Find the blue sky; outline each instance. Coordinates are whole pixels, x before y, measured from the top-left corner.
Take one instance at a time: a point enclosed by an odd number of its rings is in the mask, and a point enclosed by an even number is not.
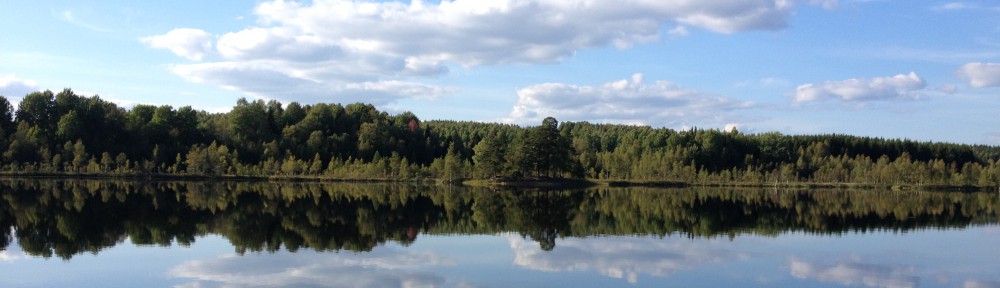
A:
[[[102,1],[94,4],[77,1],[8,1],[0,15],[0,94],[15,102],[31,90],[71,88],[84,95],[96,95],[128,107],[136,103],[193,107],[214,112],[227,111],[241,97],[301,102],[368,102],[390,112],[412,111],[424,119],[495,121],[534,125],[548,115],[561,120],[637,124],[684,129],[691,127],[792,134],[838,133],[889,138],[1000,145],[1000,4],[993,1],[761,0],[675,1],[651,0],[606,1],[594,0],[473,0],[393,2],[332,0],[307,2],[283,1]]]

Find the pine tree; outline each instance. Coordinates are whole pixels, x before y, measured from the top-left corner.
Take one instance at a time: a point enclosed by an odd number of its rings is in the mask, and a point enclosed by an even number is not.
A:
[[[497,136],[492,135],[483,139],[473,148],[474,152],[473,160],[477,177],[487,179],[494,178],[500,176],[504,169],[506,150],[506,145],[500,141]]]

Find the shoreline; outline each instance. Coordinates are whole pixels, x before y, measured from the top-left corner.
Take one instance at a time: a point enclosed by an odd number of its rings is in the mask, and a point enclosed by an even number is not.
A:
[[[167,174],[163,173],[149,174],[66,173],[15,173],[5,172],[0,174],[0,179],[90,179],[156,181],[216,181],[272,181],[326,183],[414,183],[444,185],[459,185],[473,187],[520,188],[575,189],[597,187],[636,187],[659,188],[716,187],[767,188],[798,188],[805,189],[828,188],[885,189],[898,191],[982,192],[999,191],[998,186],[992,186],[899,184],[837,183],[791,182],[762,183],[720,182],[705,182],[697,183],[663,180],[620,180],[561,178],[530,178],[468,179],[460,181],[448,182],[435,178],[389,179],[381,178],[336,178],[309,175],[293,176],[289,175],[269,176]]]

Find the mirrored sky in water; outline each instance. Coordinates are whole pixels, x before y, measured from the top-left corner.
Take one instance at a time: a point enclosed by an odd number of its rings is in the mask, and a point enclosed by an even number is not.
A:
[[[309,287],[770,287],[1000,287],[1000,278],[996,269],[1000,263],[1000,249],[996,249],[1000,226],[990,225],[956,229],[926,229],[904,233],[892,232],[848,233],[839,236],[817,235],[795,232],[771,237],[745,234],[734,237],[690,238],[682,236],[660,237],[560,237],[551,251],[544,251],[539,242],[516,234],[484,235],[422,235],[407,247],[391,241],[368,252],[319,252],[312,250],[236,253],[227,239],[217,236],[200,237],[189,247],[136,246],[126,238],[123,243],[95,254],[83,254],[68,260],[27,256],[15,242],[0,253],[0,284],[4,287]]]

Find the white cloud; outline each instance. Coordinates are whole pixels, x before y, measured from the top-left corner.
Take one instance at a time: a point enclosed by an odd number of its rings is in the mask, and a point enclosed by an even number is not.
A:
[[[392,80],[380,81],[366,81],[359,79],[355,82],[330,81],[330,82],[315,81],[298,77],[292,77],[280,70],[273,69],[269,61],[256,61],[252,62],[228,62],[176,65],[171,68],[174,73],[192,82],[213,84],[227,89],[242,91],[254,97],[287,101],[324,102],[334,99],[342,103],[363,102],[379,105],[387,104],[402,98],[433,98],[456,92],[455,88]]]
[[[213,36],[203,30],[190,28],[179,28],[170,31],[163,35],[144,37],[139,40],[154,48],[167,49],[179,56],[196,61],[200,61],[206,56],[212,54],[212,44]]]
[[[938,11],[952,11],[959,10],[974,9],[978,9],[979,7],[978,5],[966,2],[949,2],[945,3],[931,7],[931,10]]]
[[[5,96],[14,107],[17,107],[19,101],[26,95],[39,90],[37,83],[32,80],[21,79],[13,75],[0,75],[0,96]]]
[[[566,0],[458,0],[435,3],[421,1],[399,2],[381,2],[354,0],[328,0],[305,3],[277,0],[258,4],[254,11],[258,26],[219,35],[213,51],[208,33],[197,29],[177,29],[162,35],[143,38],[143,42],[153,47],[168,49],[180,56],[197,61],[211,54],[221,57],[219,62],[179,65],[173,69],[189,80],[194,73],[199,79],[216,78],[229,80],[202,81],[256,95],[282,87],[260,87],[274,81],[254,82],[261,73],[282,78],[278,83],[293,81],[306,90],[322,90],[362,82],[405,81],[409,77],[431,77],[447,73],[450,64],[462,66],[551,63],[561,61],[584,49],[613,46],[620,48],[660,40],[663,26],[677,27],[665,33],[680,37],[688,33],[686,26],[722,33],[733,33],[751,30],[774,30],[786,27],[794,5],[792,0],[670,1],[642,0],[618,1]],[[837,1],[811,0],[806,3],[827,6]],[[269,93],[265,97],[278,98]]]
[[[912,268],[903,268],[852,262],[840,263],[829,266],[818,265],[795,259],[790,260],[790,273],[795,277],[803,279],[813,279],[821,281],[834,282],[846,285],[862,285],[870,287],[905,288],[918,286],[918,277],[911,275],[914,272]]]
[[[127,99],[117,98],[119,97],[100,96],[101,99],[111,102],[122,108],[130,109],[140,103],[133,100]],[[87,94],[83,94],[81,95],[85,95]]]
[[[621,80],[597,86],[583,86],[560,83],[545,83],[522,88],[517,92],[518,100],[506,121],[525,124],[537,124],[544,118],[550,116],[560,119],[578,121],[585,120],[597,122],[652,125],[672,127],[678,127],[693,123],[721,126],[733,121],[730,111],[752,107],[751,103],[685,89],[667,81],[659,81],[649,84],[643,83],[643,74],[636,74],[629,80]]]
[[[545,1],[535,0],[467,0],[445,1],[438,4],[415,1],[409,5],[397,2],[337,1],[315,1],[312,5],[280,1],[262,3],[255,11],[263,23],[275,26],[267,30],[279,30],[321,39],[326,43],[345,48],[438,61],[445,60],[457,62],[463,65],[552,62],[569,56],[577,50],[610,45],[623,46],[657,40],[663,23],[683,23],[715,31],[728,33],[760,29],[778,29],[786,27],[792,4],[784,0],[760,0],[716,2],[706,1],[594,1],[572,0]],[[236,33],[252,33],[250,29]]]
[[[551,251],[540,250],[539,244],[515,235],[508,235],[508,240],[515,255],[514,264],[529,269],[541,271],[579,271],[592,272],[612,278],[622,279],[633,284],[639,282],[639,276],[646,275],[664,277],[677,271],[746,257],[731,251],[705,245],[708,241],[697,242],[683,241],[666,241],[662,239],[636,238],[560,238],[557,247]]]
[[[416,83],[389,80],[388,81],[352,83],[344,85],[342,91],[349,94],[361,96],[366,99],[379,98],[388,98],[394,95],[400,95],[409,98],[435,98],[440,95],[452,93],[457,90],[453,88],[441,87]]]
[[[724,126],[723,131],[728,132],[732,132],[738,130],[738,127],[741,126],[737,123],[728,123]]]
[[[0,96],[4,96],[16,108],[23,97],[28,94],[42,90],[38,85],[36,81],[24,79],[21,79],[14,75],[0,75]],[[104,100],[112,102],[121,107],[130,107],[139,104],[131,100],[105,96],[99,96]],[[86,91],[74,90],[75,94],[83,96],[90,97],[98,95],[97,93],[91,93]]]
[[[960,77],[969,81],[969,85],[976,88],[989,87],[995,87],[1000,86],[1000,63],[984,63],[980,62],[978,63],[969,63],[962,66],[957,72]]]
[[[926,81],[915,73],[901,74],[889,77],[859,78],[838,81],[832,81],[816,84],[804,84],[797,87],[794,97],[796,102],[805,102],[832,99],[837,99],[847,101],[865,101],[899,99],[913,99],[919,97],[918,91],[926,87]]]
[[[226,33],[219,38],[217,49],[223,58],[231,60],[254,60],[269,59],[286,60],[292,62],[307,62],[322,59],[327,59],[342,56],[343,52],[339,46],[328,44],[325,40],[313,35],[301,35],[292,30],[278,27],[276,28],[252,28],[232,33]]]

